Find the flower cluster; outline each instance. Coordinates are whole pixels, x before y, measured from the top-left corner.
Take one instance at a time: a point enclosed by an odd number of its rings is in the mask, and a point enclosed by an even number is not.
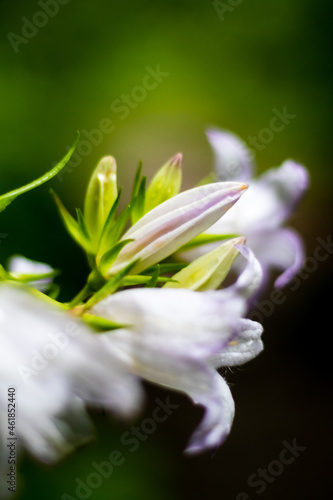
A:
[[[216,181],[180,192],[182,154],[177,154],[159,169],[147,187],[139,165],[135,179],[130,203],[122,211],[118,210],[121,193],[118,189],[116,161],[111,156],[103,158],[94,170],[86,192],[83,211],[78,210],[76,219],[66,209],[54,192],[54,197],[66,229],[86,254],[91,270],[85,286],[70,303],[63,304],[56,300],[57,287],[53,282],[55,271],[49,266],[16,255],[6,269],[0,266],[0,428],[1,442],[6,435],[6,406],[4,396],[9,385],[19,387],[20,419],[17,441],[42,461],[52,462],[89,437],[91,430],[86,406],[101,406],[126,418],[134,415],[143,404],[141,378],[184,393],[205,409],[203,420],[193,434],[187,448],[188,453],[199,452],[220,445],[229,433],[234,415],[234,403],[229,387],[216,368],[240,365],[257,356],[263,350],[261,325],[246,318],[250,300],[266,280],[270,267],[282,268],[283,273],[275,283],[281,287],[299,270],[302,260],[302,243],[296,232],[281,226],[307,186],[307,173],[303,167],[290,160],[252,181],[252,160],[242,141],[228,132],[214,130],[207,133],[216,155]],[[0,197],[0,211],[5,209],[17,196],[47,181],[61,170],[74,150],[75,144],[66,157],[50,172],[35,182]],[[232,268],[237,274],[230,286],[223,285]]]

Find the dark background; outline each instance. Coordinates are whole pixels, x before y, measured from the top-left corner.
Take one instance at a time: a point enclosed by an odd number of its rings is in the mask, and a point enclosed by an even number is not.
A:
[[[184,187],[190,187],[211,171],[213,158],[203,133],[206,126],[213,125],[232,130],[247,140],[269,125],[275,107],[297,116],[256,155],[259,173],[291,156],[309,167],[312,187],[291,222],[304,236],[308,256],[312,256],[319,236],[325,240],[332,234],[331,215],[332,102],[331,29],[333,6],[329,1],[316,3],[311,0],[242,1],[220,18],[212,2],[178,0],[162,1],[69,1],[25,44],[20,44],[16,53],[7,35],[11,32],[21,36],[24,17],[31,21],[41,8],[36,1],[1,1],[0,6],[0,138],[0,192],[12,189],[42,174],[64,155],[78,129],[95,130],[103,118],[111,119],[115,127],[70,174],[20,198],[1,215],[0,240],[1,263],[16,251],[64,270],[58,279],[65,301],[83,285],[87,270],[84,256],[63,230],[49,192],[50,184],[71,210],[82,205],[84,191],[92,168],[103,154],[113,154],[118,161],[119,181],[127,194],[139,159],[148,175],[179,150],[184,154]],[[202,412],[184,397],[147,385],[147,405],[136,426],[155,409],[154,399],[168,396],[181,406],[133,454],[119,442],[122,434],[132,425],[113,421],[97,412],[91,414],[96,426],[96,440],[53,468],[46,468],[25,456],[22,462],[19,499],[60,499],[65,492],[75,497],[75,477],[84,480],[93,471],[91,463],[105,460],[113,449],[120,449],[127,460],[88,497],[95,500],[234,499],[243,491],[252,499],[308,499],[327,498],[331,488],[332,412],[331,394],[332,380],[330,338],[332,334],[331,305],[332,255],[305,278],[295,292],[286,286],[285,299],[264,322],[265,351],[250,364],[226,374],[236,402],[236,417],[230,437],[214,456],[184,457],[182,451]],[[260,494],[246,483],[249,476],[277,459],[286,442],[294,441],[307,448]],[[114,100],[140,86],[149,66],[170,74],[122,120],[110,107]]]

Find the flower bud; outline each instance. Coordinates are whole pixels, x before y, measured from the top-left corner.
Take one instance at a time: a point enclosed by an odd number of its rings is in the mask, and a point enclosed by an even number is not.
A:
[[[172,277],[173,281],[165,284],[163,288],[184,288],[198,291],[213,290],[219,287],[226,277],[233,263],[240,251],[234,245],[244,244],[246,240],[243,236],[228,241],[210,252],[198,258]]]
[[[85,200],[84,213],[85,222],[94,245],[92,246],[97,247],[106,220],[112,206],[117,196],[117,185],[116,164],[115,159],[111,156],[107,156],[101,159],[93,173],[88,186]]]
[[[112,276],[121,270],[134,260],[140,260],[131,271],[132,275],[138,273],[164,259],[176,251],[183,245],[203,232],[221,217],[239,198],[248,187],[244,184],[232,182],[208,184],[207,185],[194,188],[179,194],[159,205],[145,215],[124,234],[122,238],[134,240],[126,245],[120,252],[113,264],[105,274],[107,278]]]
[[[146,213],[165,201],[179,193],[181,185],[182,171],[181,172],[182,154],[178,153],[159,169],[150,183],[146,191],[145,204],[145,213]]]

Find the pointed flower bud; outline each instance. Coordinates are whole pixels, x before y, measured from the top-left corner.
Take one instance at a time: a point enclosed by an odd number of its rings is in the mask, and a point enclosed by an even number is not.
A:
[[[117,186],[116,163],[115,159],[111,156],[107,156],[101,159],[93,173],[88,186],[85,200],[84,213],[85,222],[92,239],[96,246],[98,245],[99,239],[108,215],[113,204],[117,196]]]
[[[219,287],[226,277],[235,259],[238,255],[239,251],[234,245],[244,244],[246,240],[244,237],[240,237],[230,240],[212,251],[200,257],[172,277],[173,281],[165,284],[163,288],[184,288],[197,291],[213,290]]]
[[[159,169],[148,186],[146,193],[145,204],[145,213],[146,213],[165,201],[179,193],[181,185],[182,173],[181,168],[182,158],[182,154],[178,153]]]
[[[220,218],[239,198],[247,187],[244,183],[226,182],[207,185],[194,188],[181,193],[159,205],[144,216],[124,234],[122,239],[129,239],[134,240],[126,245],[120,252],[113,264],[105,274],[108,279],[135,260],[140,259],[131,271],[132,275],[138,273],[172,254],[189,241],[204,231]]]

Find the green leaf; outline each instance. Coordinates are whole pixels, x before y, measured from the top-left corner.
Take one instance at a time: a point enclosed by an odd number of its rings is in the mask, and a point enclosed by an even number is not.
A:
[[[9,192],[5,194],[0,196],[0,212],[2,212],[16,197],[37,187],[43,184],[51,179],[58,174],[67,163],[71,157],[74,151],[79,140],[80,135],[78,132],[78,136],[70,150],[56,166],[48,172],[39,178],[24,186]]]
[[[125,239],[127,240],[122,240],[117,243],[108,251],[103,255],[99,263],[98,264],[98,268],[99,272],[103,275],[106,273],[113,263],[117,257],[122,248],[129,243],[135,240],[131,239]]]
[[[81,210],[76,208],[78,226],[79,226],[81,232],[85,237],[88,240],[90,240],[90,237],[88,229],[86,225],[84,217]]]
[[[177,254],[178,253],[192,249],[197,247],[203,245],[220,241],[227,239],[230,239],[238,237],[240,235],[234,234],[221,235],[217,234],[206,234],[204,233],[194,238],[189,242],[177,250]]]
[[[139,189],[141,180],[142,162],[140,161],[137,169],[135,178],[132,192],[132,196],[131,201],[134,201],[138,194]]]
[[[137,195],[133,202],[133,207],[131,213],[131,220],[133,226],[144,214],[145,206],[146,182],[146,177],[143,177],[140,182],[140,183]]]
[[[64,206],[58,196],[51,190],[52,193],[59,210],[60,215],[62,219],[67,230],[74,240],[89,253],[93,252],[92,251],[90,241],[81,226],[70,214]]]
[[[160,272],[160,268],[158,264],[156,267],[156,269],[150,280],[150,281],[147,282],[146,287],[151,288],[155,288],[156,285],[159,277]]]

